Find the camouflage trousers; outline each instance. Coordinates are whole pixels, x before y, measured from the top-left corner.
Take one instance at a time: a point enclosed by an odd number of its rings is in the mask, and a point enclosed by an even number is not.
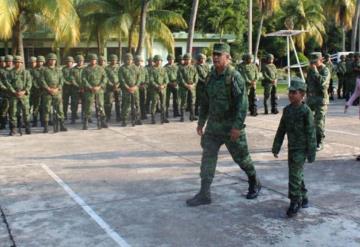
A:
[[[87,119],[91,118],[91,111],[92,107],[95,103],[95,95],[96,93],[98,97],[98,101],[96,103],[95,107],[97,107],[101,118],[104,118],[105,116],[104,105],[104,94],[103,90],[99,90],[99,91],[95,93],[88,91],[84,92],[84,111],[83,116],[86,120]]]
[[[62,98],[62,94],[60,93],[56,95],[51,95],[47,93],[46,93],[42,96],[42,100],[44,105],[44,121],[47,122],[49,121],[49,117],[53,107],[57,113],[57,118],[61,121],[65,120],[64,119],[63,106]]]
[[[79,100],[80,96],[79,92],[79,88],[75,86],[71,86],[67,85],[67,86],[63,88],[63,107],[64,115],[67,116],[69,102],[71,102],[71,118],[74,119],[76,118],[78,110]]]
[[[277,108],[277,89],[276,85],[274,85],[270,83],[267,83],[263,85],[264,89],[264,106],[266,110],[267,108],[267,102],[269,99],[270,98],[271,105],[271,109],[274,110]]]
[[[153,116],[156,112],[156,110],[157,104],[160,108],[161,114],[164,114],[165,112],[165,90],[163,90],[159,91],[154,89],[152,90],[151,91],[151,96],[150,94],[151,100],[151,113]]]
[[[321,104],[308,104],[314,115],[314,124],[316,129],[316,133],[317,143],[321,143],[325,137],[325,119],[327,111],[327,105]]]
[[[248,93],[249,110],[251,114],[257,113],[257,100],[256,89],[255,87],[251,87],[247,90],[249,90]]]
[[[146,87],[141,88],[140,86],[139,91],[139,100],[141,116],[143,118],[147,117],[146,116],[147,111],[146,106],[148,98],[150,98],[149,96],[149,92]]]
[[[114,101],[115,103],[115,109],[116,119],[119,120],[120,118],[120,106],[121,92],[120,90],[116,91],[118,90],[107,89],[105,92],[104,99],[105,109],[106,119],[109,120],[111,119],[112,112],[112,108]]]
[[[22,121],[27,124],[28,124],[30,120],[30,113],[29,96],[25,96],[21,98],[13,97],[9,98],[9,110],[10,122],[11,126],[15,127],[17,126],[18,116],[20,116],[19,110],[20,110],[22,114],[21,113]]]
[[[289,150],[288,155],[289,180],[288,189],[289,189],[288,194],[289,199],[292,200],[296,201],[300,201],[306,198],[307,198],[307,190],[305,186],[304,179],[303,169],[306,158],[306,155],[305,150]]]
[[[174,113],[178,113],[178,91],[179,91],[177,87],[175,87],[168,85],[166,89],[166,108],[168,109],[170,106],[170,99],[172,94],[172,98],[173,108]]]
[[[225,144],[235,163],[237,163],[240,167],[248,176],[252,176],[256,175],[256,171],[249,153],[248,148],[246,134],[244,129],[239,138],[235,141],[231,141],[229,135],[218,135],[206,132],[202,137],[201,144],[203,151],[202,155],[200,176],[202,180],[209,181],[207,182],[211,183],[214,177],[215,173],[219,150],[222,145]]]
[[[196,94],[195,89],[189,90],[184,88],[180,88],[179,90],[180,102],[180,108],[183,113],[188,103],[190,107],[190,111],[193,112],[193,110],[195,99]]]
[[[42,100],[42,90],[37,88],[33,88],[31,89],[30,98],[30,106],[32,109],[32,113],[34,117],[37,117],[40,112],[41,117],[43,115],[42,104],[41,98]]]
[[[8,113],[9,109],[9,96],[7,94],[3,93],[1,93],[0,98],[1,96],[0,107],[0,116],[2,117],[6,117]]]
[[[201,82],[199,81],[196,86],[196,93],[195,106],[195,110],[196,114],[198,114],[200,105],[201,105],[201,100],[203,96],[202,96],[205,90],[205,82]]]
[[[122,115],[121,118],[123,122],[127,121],[130,111],[133,111],[132,120],[133,121],[137,120],[139,116],[140,111],[139,106],[139,91],[137,91],[133,94],[131,94],[125,90],[123,92],[121,115]]]

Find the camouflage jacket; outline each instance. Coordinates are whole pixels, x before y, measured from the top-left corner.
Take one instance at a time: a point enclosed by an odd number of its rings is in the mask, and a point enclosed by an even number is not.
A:
[[[270,84],[275,80],[277,80],[277,69],[275,65],[271,63],[272,64],[265,64],[262,68],[263,78],[262,83],[263,85]]]
[[[336,69],[338,76],[345,76],[347,72],[346,69],[347,69],[346,64],[346,62],[344,61],[342,62],[341,62],[337,65]]]
[[[42,83],[41,85],[42,74],[45,67],[41,66],[43,67],[37,67],[36,69],[32,70],[32,89],[38,90],[39,88],[40,90]]]
[[[62,70],[57,67],[49,68],[51,67],[44,67],[44,69],[42,69],[41,78],[40,82],[41,88],[46,89],[46,90],[50,88],[62,88],[63,84],[64,84],[63,79]]]
[[[72,85],[72,80],[71,71],[73,69],[66,66],[62,68],[62,70],[64,81],[64,85],[68,85],[68,86]]]
[[[139,85],[147,86],[149,83],[149,74],[152,69],[148,69],[145,67],[141,66],[137,66],[135,65],[137,69],[139,74],[138,80]]]
[[[317,69],[310,67],[308,70],[306,81],[307,87],[307,104],[317,104],[321,105],[328,104],[329,102],[329,98],[328,91],[330,80],[330,76],[331,76],[328,68],[324,65],[321,68]]]
[[[119,88],[120,85],[119,80],[119,67],[118,65],[112,66],[113,65],[108,65],[105,69],[108,81],[107,88],[107,90],[113,91],[114,87]]]
[[[196,69],[195,66],[191,65],[187,65],[189,66],[181,66],[178,71],[177,78],[180,88],[187,89],[185,86],[185,84],[191,84],[195,85],[198,81],[198,74]]]
[[[124,65],[120,67],[119,72],[119,78],[120,84],[122,89],[127,89],[125,88],[130,87],[139,86],[139,72],[135,65],[133,64],[129,65]]]
[[[9,92],[14,94],[19,91],[26,91],[26,95],[29,95],[30,93],[31,88],[32,84],[32,79],[31,75],[29,71],[23,68],[22,68],[18,70],[14,68],[9,73],[6,81],[6,85],[7,89]]]
[[[284,108],[282,117],[273,143],[272,150],[273,154],[278,154],[281,148],[284,138],[285,134],[287,134],[288,144],[288,150],[304,150],[307,155],[314,155],[316,152],[316,144],[317,146],[313,114],[309,107],[304,103],[299,106],[294,106],[290,104]]]
[[[245,63],[241,63],[237,68],[240,73],[241,73],[245,80],[245,82],[248,87],[251,86],[251,82],[253,81],[257,81],[259,78],[259,73],[258,69],[256,65],[252,63],[247,64]]]
[[[82,72],[84,71],[85,67],[83,66],[76,66],[72,68],[71,73],[71,77],[72,85],[78,88],[82,87]]]
[[[152,91],[159,91],[159,87],[162,86],[164,86],[164,90],[169,81],[167,73],[167,72],[165,68],[159,67],[157,68],[155,67],[154,66],[149,75],[149,85]]]
[[[207,77],[210,71],[210,70],[209,66],[205,63],[206,64],[197,64],[195,65],[198,75],[198,82],[205,83]]]
[[[171,64],[167,64],[163,67],[166,69],[169,81],[169,83],[176,83],[177,85],[177,75],[179,67],[175,64],[169,65]]]
[[[104,90],[107,84],[107,80],[106,73],[104,68],[98,65],[93,66],[95,67],[89,66],[87,67],[83,70],[82,75],[82,87],[86,90],[90,90],[94,87],[99,86]]]
[[[215,69],[212,70],[205,85],[205,89],[201,103],[198,125],[203,127],[207,121],[206,131],[214,134],[229,135],[231,128],[242,129],[246,128],[244,124],[247,112],[248,104],[248,99],[246,89],[245,81],[241,74],[237,71],[232,66],[228,66],[221,74],[217,74]]]

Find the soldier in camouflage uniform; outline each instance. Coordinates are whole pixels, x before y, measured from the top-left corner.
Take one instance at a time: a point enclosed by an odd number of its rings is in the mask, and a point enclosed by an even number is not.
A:
[[[139,55],[137,55],[134,60],[135,66],[137,67],[139,75],[138,81],[139,87],[139,98],[140,110],[141,118],[142,120],[147,119],[146,112],[146,102],[148,97],[151,97],[148,93],[148,80],[149,80],[148,76],[148,72],[152,70],[147,69],[142,65],[143,61],[142,57]]]
[[[315,160],[316,152],[316,139],[313,115],[310,109],[303,101],[306,89],[305,83],[301,80],[292,80],[289,89],[289,96],[290,104],[284,108],[282,117],[273,143],[272,152],[277,159],[286,133],[288,142],[288,156],[289,178],[289,191],[288,195],[291,202],[287,214],[290,217],[295,216],[301,207],[306,208],[308,207],[308,203],[307,190],[304,181],[303,169],[306,158],[310,164]]]
[[[31,75],[31,71],[35,69],[36,69],[36,64],[37,66],[36,62],[37,58],[33,56],[32,55],[29,59],[28,64],[29,69],[28,69]]]
[[[196,85],[198,81],[198,74],[196,68],[191,63],[191,54],[185,54],[183,57],[184,65],[180,67],[178,71],[177,80],[179,84],[180,107],[181,122],[184,122],[184,117],[185,109],[188,102],[190,105],[190,121],[194,121],[197,120],[194,113],[194,103],[196,95]]]
[[[91,109],[95,100],[95,107],[98,111],[96,113],[97,117],[100,118],[100,124],[99,128],[109,128],[105,120],[106,118],[104,108],[104,91],[107,85],[107,78],[106,73],[104,68],[97,64],[98,58],[96,54],[89,54],[89,62],[90,62],[89,66],[84,69],[82,73],[82,87],[84,90],[84,101],[85,101],[83,117],[83,130],[88,130],[88,119],[91,118]]]
[[[30,71],[32,75],[32,84],[30,96],[30,106],[32,110],[33,117],[32,122],[32,127],[37,127],[39,112],[40,114],[40,119],[43,125],[44,120],[43,117],[44,110],[43,109],[42,98],[43,90],[41,86],[41,80],[42,70],[44,69],[45,57],[43,56],[38,56],[36,60],[36,68],[31,70]]]
[[[276,114],[278,113],[277,104],[277,79],[278,81],[277,69],[275,65],[273,64],[274,58],[273,54],[268,54],[266,57],[266,63],[262,68],[263,77],[264,77],[262,81],[262,85],[264,88],[264,108],[265,114],[268,114],[268,107],[267,102],[271,95],[271,113]]]
[[[56,65],[57,57],[55,53],[50,53],[47,57],[47,66],[42,70],[41,77],[41,86],[45,91],[42,97],[43,102],[44,106],[44,128],[43,132],[48,133],[49,116],[51,112],[52,106],[56,111],[57,117],[60,122],[60,131],[67,131],[64,125],[64,119],[62,99],[63,76],[61,71]]]
[[[21,118],[23,119],[25,126],[25,134],[31,134],[30,121],[30,113],[29,98],[32,78],[30,72],[23,67],[23,60],[21,56],[15,56],[14,60],[15,64],[14,68],[10,71],[7,77],[6,83],[6,87],[9,93],[9,100],[10,106],[9,110],[10,120],[10,126],[11,126],[9,135],[15,135],[16,131],[15,127],[18,125],[17,121],[18,116],[22,114]],[[19,115],[18,110],[22,111]]]
[[[311,64],[308,70],[306,82],[307,84],[307,104],[310,108],[314,114],[315,125],[316,129],[317,149],[318,151],[322,150],[323,146],[323,140],[325,137],[325,118],[327,110],[327,106],[329,103],[328,89],[331,75],[328,68],[323,64],[322,60],[322,56],[320,52],[315,52],[311,54]]]
[[[170,123],[165,115],[165,100],[166,86],[169,82],[167,73],[166,69],[161,66],[162,59],[159,55],[155,55],[153,59],[154,65],[149,75],[149,83],[151,102],[151,123],[154,124],[156,123],[155,118],[156,108],[159,103],[160,109],[161,119],[161,123]]]
[[[104,70],[107,66],[107,62],[105,56],[99,56],[98,66],[99,64],[99,66],[104,68]]]
[[[214,45],[213,58],[214,68],[211,72],[207,81],[200,109],[200,117],[198,123],[197,132],[201,137],[201,145],[203,150],[200,173],[201,181],[201,187],[200,192],[186,202],[188,206],[197,206],[211,203],[210,186],[213,180],[215,173],[218,154],[220,147],[225,144],[233,159],[245,172],[249,179],[249,186],[247,195],[247,199],[253,199],[257,197],[262,186],[256,176],[256,171],[249,153],[248,148],[245,130],[245,121],[247,110],[247,95],[245,81],[241,74],[236,71],[230,64],[230,45],[222,43],[218,43]],[[205,133],[202,132],[206,123]]]
[[[150,73],[153,66],[153,61],[151,57],[146,61],[148,62],[146,66],[145,67],[147,71],[147,75],[148,74]],[[146,103],[145,107],[146,109],[146,113],[149,113],[150,115],[150,109],[151,99],[150,97],[146,97]],[[149,87],[148,88],[147,86],[146,95],[150,95],[150,91],[151,91]]]
[[[67,120],[68,112],[68,108],[70,100],[70,97],[72,102],[73,100],[71,97],[73,89],[71,72],[73,65],[74,61],[73,57],[69,56],[65,59],[66,64],[67,65],[62,68],[63,78],[64,84],[62,89],[63,103],[64,119]],[[72,115],[73,117],[73,112]]]
[[[9,92],[6,90],[2,90],[1,95],[2,101],[1,99],[0,110],[0,129],[5,129],[6,127],[7,122],[7,118],[9,111]],[[0,79],[4,82],[5,82],[9,73],[13,68],[13,56],[11,55],[6,55],[5,58],[5,68],[1,70]]]
[[[348,101],[350,98],[353,88],[350,88],[355,84],[356,76],[354,70],[354,63],[355,63],[354,59],[354,55],[355,54],[351,53],[347,56],[346,67],[346,80],[344,86],[344,96],[346,101]]]
[[[177,78],[178,68],[179,68],[174,62],[174,56],[170,53],[167,57],[167,59],[168,63],[163,67],[166,69],[169,82],[166,88],[166,112],[165,114],[167,119],[169,116],[168,112],[170,105],[170,99],[172,95],[173,114],[174,118],[180,116],[178,106],[178,85]]]
[[[111,117],[112,109],[113,102],[115,102],[115,107],[116,121],[119,122],[121,121],[120,110],[120,100],[121,92],[119,78],[119,70],[118,59],[117,55],[113,54],[111,55],[110,56],[110,63],[105,69],[107,75],[108,81],[105,92],[105,107],[106,121],[110,121]]]
[[[335,67],[332,62],[329,54],[325,54],[324,57],[324,63],[327,67],[329,70],[331,77],[329,85],[328,94],[329,94],[329,98],[332,102],[334,100],[334,96],[337,86],[337,79],[336,74]]]
[[[196,91],[195,110],[195,115],[198,115],[199,113],[199,106],[201,105],[201,101],[202,95],[204,91],[205,86],[205,82],[210,71],[210,69],[207,63],[205,63],[206,57],[204,54],[199,53],[197,56],[197,62],[195,66],[198,74],[198,81],[196,87]]]
[[[131,108],[131,114],[132,126],[135,126],[135,124],[141,125],[142,123],[139,117],[140,110],[139,107],[139,73],[137,67],[133,63],[133,55],[129,53],[125,55],[125,64],[120,67],[119,74],[120,85],[123,92],[122,105],[122,125],[124,128],[127,124],[127,119]]]
[[[344,86],[346,78],[346,65],[345,56],[341,54],[340,59],[341,60],[338,64],[336,68],[336,70],[338,78],[339,83],[338,84],[337,93],[338,99],[342,99],[344,95]]]
[[[257,102],[256,91],[256,85],[259,78],[259,74],[257,66],[253,63],[253,55],[251,54],[247,54],[243,56],[243,62],[238,67],[238,71],[242,74],[245,79],[248,93],[249,109],[251,117],[252,116],[256,116],[258,115],[257,110],[257,105],[256,100]]]
[[[71,119],[71,124],[75,124],[76,120],[79,119],[78,115],[78,111],[79,99],[82,99],[82,93],[81,91],[82,81],[82,72],[84,69],[84,58],[82,55],[78,55],[75,57],[76,65],[76,66],[72,68],[70,72],[71,84],[70,96],[71,98],[71,114],[72,112]],[[82,108],[83,106],[83,99],[82,102]]]

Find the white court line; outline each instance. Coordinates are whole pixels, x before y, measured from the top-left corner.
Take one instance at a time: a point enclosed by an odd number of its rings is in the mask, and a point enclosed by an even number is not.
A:
[[[60,178],[50,169],[47,165],[43,164],[42,167],[62,188],[66,191],[75,202],[79,204],[88,215],[107,233],[119,246],[124,247],[130,247],[130,245],[117,233],[99,216],[98,216],[92,208],[86,204],[84,200],[79,196]]]

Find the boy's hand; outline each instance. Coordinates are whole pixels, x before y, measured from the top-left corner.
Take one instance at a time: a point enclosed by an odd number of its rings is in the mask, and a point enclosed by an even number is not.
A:
[[[278,158],[278,154],[274,153],[273,152],[273,156],[276,158]]]
[[[309,163],[313,163],[315,161],[316,153],[310,153],[312,154],[307,154],[307,159]]]

